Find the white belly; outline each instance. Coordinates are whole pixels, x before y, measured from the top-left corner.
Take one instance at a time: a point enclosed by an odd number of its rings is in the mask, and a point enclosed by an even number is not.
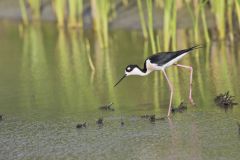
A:
[[[162,68],[163,69],[164,69],[174,64],[178,61],[184,56],[189,52],[185,53],[179,56],[172,60],[161,66]]]

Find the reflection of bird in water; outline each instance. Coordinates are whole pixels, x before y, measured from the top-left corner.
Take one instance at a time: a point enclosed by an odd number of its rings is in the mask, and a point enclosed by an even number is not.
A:
[[[152,72],[152,71],[156,71],[159,70],[163,72],[165,77],[167,81],[171,92],[170,97],[169,107],[168,112],[168,116],[170,116],[171,112],[172,99],[173,93],[173,87],[165,71],[166,68],[172,65],[190,70],[190,84],[189,99],[192,104],[194,104],[192,97],[192,80],[193,68],[190,66],[180,65],[182,64],[177,64],[177,60],[178,62],[182,57],[186,55],[191,51],[195,49],[202,48],[202,47],[198,45],[187,49],[177,51],[167,52],[163,52],[157,53],[149,57],[145,60],[143,69],[141,68],[137,65],[133,65],[131,64],[127,66],[125,70],[125,74],[123,76],[115,85],[115,86],[119,84],[125,77],[133,75],[144,76],[145,76]]]

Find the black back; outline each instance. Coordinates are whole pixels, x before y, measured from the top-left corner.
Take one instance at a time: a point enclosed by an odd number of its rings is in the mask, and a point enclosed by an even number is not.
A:
[[[159,66],[161,66],[167,63],[173,59],[185,53],[195,49],[200,48],[199,46],[195,46],[187,49],[177,51],[167,52],[160,52],[153,55],[147,58],[148,59],[149,59],[151,63],[154,63],[158,65]],[[146,61],[145,62],[146,64]]]

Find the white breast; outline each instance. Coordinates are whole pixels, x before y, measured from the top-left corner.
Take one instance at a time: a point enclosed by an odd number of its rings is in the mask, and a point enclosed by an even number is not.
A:
[[[187,52],[177,57],[163,65],[162,66],[163,70],[164,69],[174,64],[178,61],[184,56],[189,52]]]
[[[146,61],[146,63],[147,71],[150,72],[157,70],[162,70],[163,69],[162,66],[158,66],[157,64],[151,63],[149,59]]]

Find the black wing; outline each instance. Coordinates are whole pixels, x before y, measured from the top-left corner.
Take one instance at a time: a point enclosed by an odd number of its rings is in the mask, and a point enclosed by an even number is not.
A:
[[[157,66],[161,66],[165,64],[175,58],[187,52],[191,51],[195,49],[202,48],[201,46],[196,46],[186,49],[177,51],[169,52],[163,52],[157,53],[147,58],[148,59],[149,59],[151,63],[154,63],[159,65]]]

